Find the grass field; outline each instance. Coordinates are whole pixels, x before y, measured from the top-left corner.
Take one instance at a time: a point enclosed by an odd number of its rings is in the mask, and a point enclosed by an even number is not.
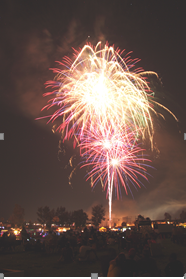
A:
[[[51,255],[46,255],[36,254],[34,251],[24,252],[21,246],[14,252],[8,252],[4,254],[1,251],[0,258],[0,263],[1,261],[0,269],[24,270],[24,277],[38,277],[42,276],[47,277],[58,277],[90,277],[91,273],[101,273],[101,267],[99,261],[90,264],[86,263],[78,263],[77,258],[73,263],[69,264],[58,263],[60,255],[55,254]],[[165,276],[164,271],[165,266],[168,262],[168,258],[171,253],[176,252],[179,260],[181,260],[184,265],[184,270],[186,274],[186,246],[183,246],[172,243],[168,238],[162,241],[163,250],[163,254],[160,258],[155,258],[157,262],[158,267],[162,272],[161,276]],[[101,251],[97,253],[99,258],[107,253],[105,251]]]

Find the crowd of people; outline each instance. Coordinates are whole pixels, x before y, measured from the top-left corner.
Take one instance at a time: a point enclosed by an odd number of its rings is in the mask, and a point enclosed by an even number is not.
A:
[[[30,247],[37,253],[49,254],[56,253],[60,254],[58,264],[69,264],[76,261],[80,264],[86,265],[88,263],[100,262],[100,269],[99,276],[108,277],[125,277],[148,276],[152,277],[167,276],[184,276],[184,266],[175,253],[170,254],[169,260],[164,270],[159,269],[156,262],[156,257],[153,256],[153,245],[160,245],[162,236],[157,234],[154,232],[142,234],[134,230],[127,230],[124,232],[115,232],[111,231],[105,232],[100,232],[93,228],[89,229],[86,228],[82,231],[69,231],[60,235],[56,235],[54,231],[49,231],[48,235],[44,238],[39,238],[32,243],[35,245],[31,245],[27,231],[23,227],[22,234],[22,244],[26,252]],[[175,232],[173,232],[172,240],[175,242]],[[161,250],[159,250],[159,256],[161,256]],[[11,234],[12,240],[13,242],[13,237]],[[5,234],[4,238],[7,237]]]
[[[184,266],[182,262],[177,259],[177,255],[174,253],[170,254],[169,260],[164,270],[159,269],[156,262],[156,257],[153,257],[152,252],[152,248],[155,244],[161,246],[162,236],[155,233],[147,234],[143,235],[136,231],[130,230],[123,232],[113,232],[111,231],[104,233],[99,232],[92,228],[91,230],[86,229],[82,232],[78,232],[70,231],[61,235],[56,243],[60,254],[59,263],[71,263],[75,260],[81,264],[92,263],[98,261],[100,265],[100,271],[99,276],[108,277],[125,277],[148,276],[152,277],[167,276],[184,276]],[[50,246],[54,248],[54,241],[51,245],[52,233],[50,233],[46,238],[44,243],[46,251],[50,252]],[[100,251],[104,252],[104,255],[98,257]],[[161,250],[159,255],[161,257]]]

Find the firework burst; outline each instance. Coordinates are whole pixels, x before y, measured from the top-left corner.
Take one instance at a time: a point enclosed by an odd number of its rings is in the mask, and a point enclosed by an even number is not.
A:
[[[81,155],[83,158],[82,167],[91,167],[91,171],[88,173],[87,180],[91,179],[92,188],[100,180],[105,191],[107,188],[107,195],[109,202],[109,219],[111,223],[112,196],[113,188],[115,188],[115,193],[118,199],[121,194],[121,186],[123,186],[127,195],[129,190],[133,197],[132,191],[130,186],[133,185],[136,190],[138,185],[140,189],[142,184],[139,179],[140,177],[148,181],[146,168],[151,160],[144,158],[143,154],[145,150],[140,148],[136,143],[136,138],[133,132],[126,133],[127,129],[123,129],[124,133],[119,133],[111,129],[101,127],[95,131],[84,130],[84,134],[79,145],[81,151]]]
[[[74,50],[74,63],[66,56],[60,64],[65,70],[53,69],[54,73],[57,73],[55,80],[46,83],[47,87],[53,87],[52,91],[43,95],[48,96],[52,96],[48,105],[43,108],[44,109],[58,106],[59,107],[50,117],[49,121],[53,121],[62,116],[62,122],[57,129],[64,132],[64,139],[68,139],[78,133],[80,138],[84,134],[84,129],[95,130],[98,122],[102,125],[111,126],[118,130],[127,125],[132,130],[140,130],[142,138],[147,134],[153,148],[153,125],[151,113],[157,114],[153,107],[153,103],[158,104],[153,99],[154,93],[151,91],[145,76],[149,74],[157,74],[153,72],[144,72],[142,68],[134,68],[135,64],[140,60],[136,59],[131,59],[129,54],[122,59],[120,50],[106,45],[102,50],[99,42],[95,48],[86,44],[80,52]],[[135,70],[131,71],[132,67]]]
[[[53,73],[57,74],[54,81],[49,81],[45,84],[53,90],[43,95],[52,97],[43,109],[58,108],[53,114],[49,116],[49,122],[62,117],[61,123],[57,128],[63,135],[63,140],[68,140],[74,137],[74,147],[78,144],[80,148],[81,156],[85,159],[83,166],[91,166],[93,170],[89,171],[88,180],[90,177],[94,185],[99,179],[102,183],[105,190],[108,184],[107,193],[109,200],[109,206],[110,210],[109,217],[111,221],[111,207],[113,184],[119,198],[120,184],[124,187],[127,194],[130,189],[129,184],[140,187],[140,183],[138,177],[142,177],[146,179],[146,162],[150,161],[142,157],[143,150],[139,147],[138,142],[140,138],[150,140],[152,150],[153,148],[153,137],[154,131],[153,127],[152,114],[164,116],[156,112],[155,105],[165,109],[173,115],[176,120],[174,114],[165,107],[154,100],[154,94],[151,90],[147,78],[148,74],[158,75],[154,72],[144,72],[142,68],[135,67],[139,59],[131,59],[130,52],[122,58],[124,52],[106,45],[102,49],[100,42],[94,47],[87,43],[80,51],[74,50],[74,61],[65,56],[60,64],[61,69],[53,69]]]

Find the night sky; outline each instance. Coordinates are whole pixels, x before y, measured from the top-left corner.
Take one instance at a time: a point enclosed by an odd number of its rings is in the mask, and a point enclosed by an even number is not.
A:
[[[89,214],[92,206],[98,203],[102,203],[108,212],[108,201],[99,184],[92,190],[82,171],[77,170],[72,180],[72,185],[68,185],[68,171],[63,169],[68,160],[67,156],[58,160],[60,134],[52,132],[52,124],[46,125],[47,120],[34,120],[38,117],[45,116],[48,112],[41,112],[41,108],[47,103],[47,99],[42,96],[46,91],[44,83],[48,80],[54,78],[54,74],[48,69],[57,66],[56,61],[61,61],[64,55],[72,57],[72,46],[76,49],[83,47],[87,40],[94,45],[101,40],[121,49],[126,49],[126,53],[133,50],[132,58],[140,58],[139,67],[143,67],[147,71],[154,71],[158,73],[160,81],[152,81],[155,96],[159,102],[169,108],[179,119],[178,124],[166,111],[161,111],[167,120],[154,119],[155,129],[155,144],[157,149],[153,152],[148,151],[154,169],[147,169],[150,174],[149,183],[137,191],[131,186],[134,197],[126,195],[122,188],[122,200],[113,200],[113,217],[145,215],[153,219],[158,218],[164,218],[164,213],[168,212],[174,217],[178,216],[182,209],[186,209],[186,142],[183,137],[186,132],[186,114],[185,110],[186,100],[185,71],[186,59],[186,4],[184,0],[170,1],[120,0],[108,1],[98,0],[39,1],[1,0],[0,7],[0,132],[4,134],[4,141],[0,141],[0,189],[1,193],[0,212],[0,218],[9,219],[15,204],[20,204],[25,210],[25,220],[37,221],[37,207],[48,205],[51,209],[60,206],[65,206],[68,211],[83,209]],[[68,143],[69,155],[73,151]]]

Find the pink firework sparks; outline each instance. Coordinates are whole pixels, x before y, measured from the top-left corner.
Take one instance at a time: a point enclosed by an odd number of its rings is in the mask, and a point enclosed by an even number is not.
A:
[[[139,177],[143,178],[148,181],[146,173],[147,162],[151,162],[151,161],[142,157],[144,150],[137,146],[136,145],[136,138],[134,132],[122,133],[118,133],[110,129],[104,129],[101,126],[100,129],[90,133],[90,131],[84,130],[84,136],[81,140],[80,147],[81,155],[84,159],[82,167],[91,166],[91,170],[88,174],[87,180],[91,178],[92,180],[92,186],[96,184],[100,180],[105,191],[107,187],[107,192],[106,197],[108,197],[109,203],[109,219],[111,223],[112,194],[114,187],[118,200],[119,198],[119,191],[121,195],[120,185],[124,187],[126,193],[128,196],[128,189],[132,193],[130,186],[133,185],[136,189],[136,185],[140,188],[142,183],[139,181]],[[127,129],[124,129],[125,132]]]

